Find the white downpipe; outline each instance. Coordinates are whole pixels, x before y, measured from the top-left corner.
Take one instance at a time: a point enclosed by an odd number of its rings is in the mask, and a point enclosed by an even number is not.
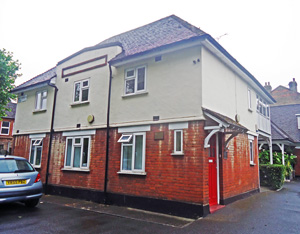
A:
[[[217,166],[217,203],[220,204],[220,187],[219,182],[220,184],[219,177],[219,134],[216,134],[216,150]]]

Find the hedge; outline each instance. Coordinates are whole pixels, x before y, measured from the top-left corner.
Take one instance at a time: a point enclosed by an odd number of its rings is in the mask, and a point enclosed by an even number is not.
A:
[[[270,188],[275,190],[281,188],[283,185],[285,177],[285,173],[286,167],[283,165],[279,165],[275,164],[271,165],[261,164],[260,167],[260,184],[263,186],[271,187]]]

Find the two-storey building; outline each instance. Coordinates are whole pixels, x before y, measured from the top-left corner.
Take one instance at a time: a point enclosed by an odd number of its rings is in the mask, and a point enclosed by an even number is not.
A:
[[[18,103],[15,132],[15,154],[26,154],[41,172],[48,192],[74,197],[190,217],[205,216],[211,208],[226,204],[249,194],[259,191],[258,162],[258,136],[267,137],[270,129],[268,115],[264,114],[264,119],[258,124],[259,112],[257,106],[257,96],[265,106],[275,101],[256,79],[217,42],[208,34],[173,15],[152,23],[110,38],[94,46],[86,48],[59,62],[56,67],[38,76],[18,87],[14,91],[19,97],[26,96],[25,101]],[[44,106],[37,110],[36,106]]]

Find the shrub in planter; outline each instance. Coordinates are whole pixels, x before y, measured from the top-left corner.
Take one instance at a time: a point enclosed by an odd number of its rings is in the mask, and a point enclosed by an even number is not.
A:
[[[263,186],[272,187],[270,188],[275,190],[278,189],[282,187],[284,182],[286,170],[286,167],[283,165],[279,165],[275,164],[271,165],[261,164],[260,167],[260,184]]]

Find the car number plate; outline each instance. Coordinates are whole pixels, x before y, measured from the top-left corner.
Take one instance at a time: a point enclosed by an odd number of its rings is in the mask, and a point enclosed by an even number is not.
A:
[[[6,185],[13,185],[26,184],[26,180],[8,180],[7,182],[6,180]]]

